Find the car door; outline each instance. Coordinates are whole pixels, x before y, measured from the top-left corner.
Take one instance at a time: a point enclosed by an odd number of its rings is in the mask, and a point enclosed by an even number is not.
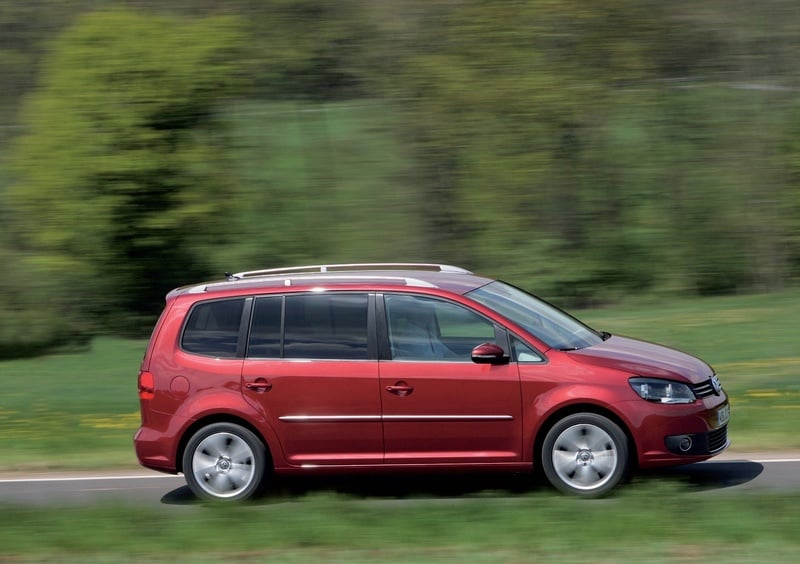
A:
[[[478,364],[471,360],[471,349],[484,342],[497,342],[504,333],[488,319],[463,305],[439,298],[406,294],[385,294],[380,319],[386,333],[380,364],[380,381],[384,428],[385,459],[387,464],[474,463],[516,462],[521,460],[522,433],[520,385],[517,367],[513,364]]]
[[[374,299],[364,293],[332,293],[322,293],[259,297],[255,301],[247,353],[242,374],[243,392],[248,399],[260,406],[279,438],[284,459],[291,465],[330,465],[375,464],[383,461],[383,451],[378,372],[374,331],[369,331],[369,319],[373,317]]]

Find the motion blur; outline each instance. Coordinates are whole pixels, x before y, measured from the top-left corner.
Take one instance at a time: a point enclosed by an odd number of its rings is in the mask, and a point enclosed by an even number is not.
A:
[[[517,281],[565,307],[596,306],[634,295],[708,295],[776,290],[796,284],[800,267],[800,200],[797,187],[800,116],[797,69],[799,13],[793,2],[578,0],[481,1],[255,0],[104,1],[8,0],[0,9],[0,259],[7,267],[0,283],[0,357],[29,355],[86,342],[97,333],[142,336],[150,329],[170,287],[230,270],[337,261],[429,261],[455,263]]]

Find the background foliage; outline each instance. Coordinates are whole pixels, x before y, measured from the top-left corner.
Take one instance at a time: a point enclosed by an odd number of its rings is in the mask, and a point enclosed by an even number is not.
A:
[[[96,333],[145,335],[170,288],[229,270],[318,262],[385,260],[446,261],[509,279],[565,306],[595,306],[632,295],[707,295],[779,290],[796,284],[800,270],[800,102],[798,76],[800,12],[790,0],[740,1],[568,0],[488,1],[244,0],[110,1],[9,0],[0,5],[0,259],[9,267],[0,282],[0,358],[83,344]]]

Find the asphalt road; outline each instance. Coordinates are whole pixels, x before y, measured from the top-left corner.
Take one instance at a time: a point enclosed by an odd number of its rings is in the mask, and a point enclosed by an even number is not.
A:
[[[105,502],[137,503],[153,506],[190,506],[198,503],[186,486],[183,477],[142,471],[127,473],[57,474],[0,476],[0,505],[86,505]],[[321,489],[337,490],[361,498],[402,498],[406,496],[440,498],[448,498],[484,490],[516,492],[527,491],[550,491],[548,487],[527,476],[494,475],[441,476],[376,476],[352,478],[303,478],[281,479],[255,503],[290,502],[295,497],[305,492]],[[666,479],[680,480],[688,489],[707,495],[761,491],[800,491],[800,454],[744,454],[726,453],[712,461],[638,474],[636,482]]]

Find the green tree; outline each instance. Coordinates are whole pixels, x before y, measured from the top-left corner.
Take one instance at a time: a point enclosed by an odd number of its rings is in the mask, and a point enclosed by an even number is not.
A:
[[[598,236],[606,227],[615,227],[625,220],[625,195],[614,191],[616,184],[597,175],[608,117],[615,103],[617,90],[654,78],[655,66],[643,48],[657,37],[653,13],[635,1],[612,1],[593,3],[543,0],[534,2],[457,2],[425,8],[424,3],[409,1],[405,5],[425,13],[402,30],[411,46],[385,87],[407,112],[408,134],[422,163],[421,175],[430,195],[429,224],[441,243],[436,250],[461,262],[537,283],[540,289],[578,300],[583,287],[597,284],[609,276],[607,264],[599,257],[616,254],[621,247],[637,245]],[[631,263],[622,277],[614,274],[617,285],[639,285],[645,282]]]
[[[780,77],[791,84],[796,80],[785,68],[785,54],[792,49],[788,3],[776,0],[734,18],[729,29],[708,23],[721,21],[730,1],[708,3],[605,0],[590,3],[571,0],[426,2],[419,0],[400,0],[390,6],[403,17],[382,19],[383,48],[371,50],[375,67],[389,68],[380,86],[404,111],[405,134],[419,162],[419,182],[427,196],[424,215],[434,251],[441,257],[515,278],[554,298],[588,305],[633,292],[664,290],[708,294],[780,287],[796,268],[796,211],[796,194],[776,153],[788,116],[787,89],[759,84]],[[760,22],[776,6],[784,22],[778,46],[763,44],[765,28]],[[375,13],[390,11],[386,5],[377,5]],[[394,66],[387,64],[401,44]],[[773,60],[770,69],[754,61]]]
[[[237,19],[222,17],[187,21],[122,10],[93,13],[83,16],[55,42],[43,65],[39,87],[28,97],[22,117],[26,133],[18,139],[11,161],[14,180],[7,194],[14,245],[69,278],[80,274],[81,283],[62,290],[81,296],[82,311],[117,329],[138,328],[137,318],[145,318],[146,327],[160,308],[165,290],[206,272],[205,250],[221,241],[226,231],[228,201],[235,197],[234,184],[227,170],[225,133],[215,116],[219,103],[230,100],[245,84],[240,60],[244,39]]]
[[[247,15],[248,28],[254,61],[254,79],[257,95],[273,100],[328,101],[350,99],[369,94],[363,88],[366,72],[364,62],[374,40],[374,26],[365,13],[372,1],[367,0],[232,0],[224,3],[210,2],[217,9],[224,9]]]

